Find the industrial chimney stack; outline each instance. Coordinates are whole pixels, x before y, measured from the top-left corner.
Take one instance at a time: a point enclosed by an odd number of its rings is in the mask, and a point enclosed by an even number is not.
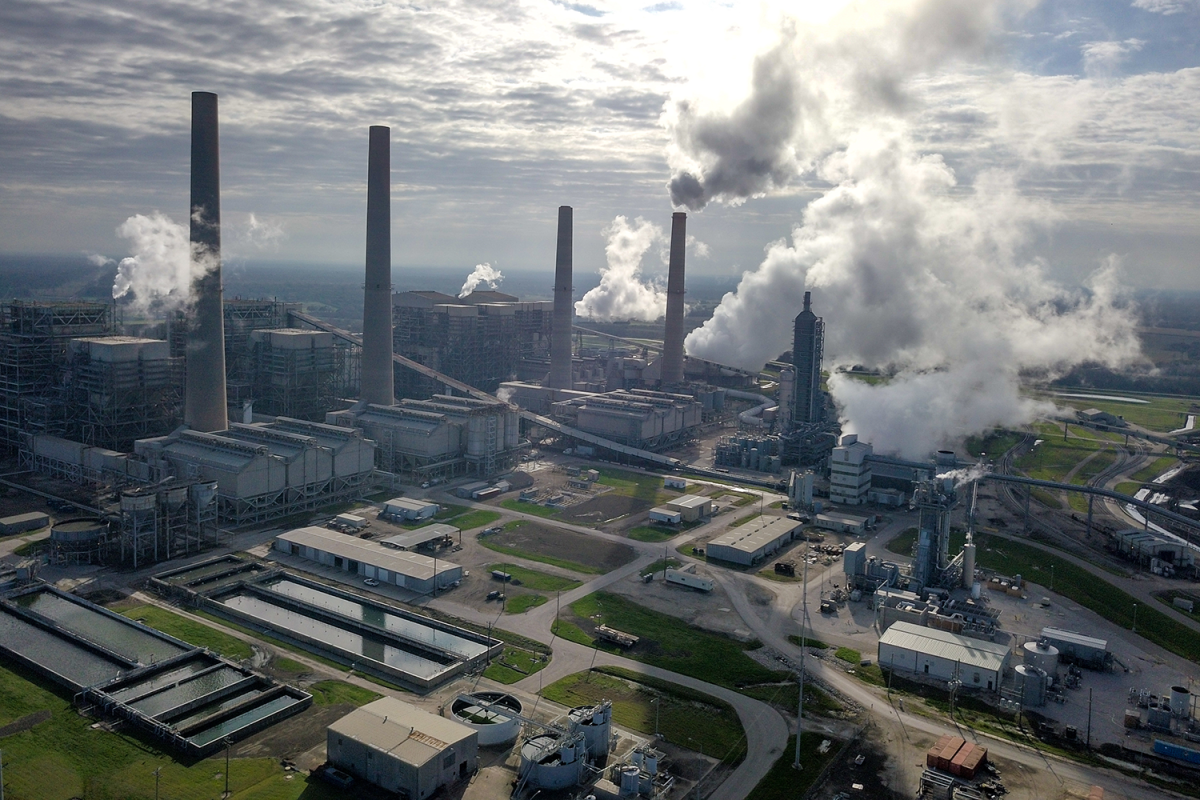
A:
[[[682,384],[683,380],[684,337],[683,333],[684,319],[686,227],[686,213],[677,212],[673,214],[669,262],[663,357],[662,358],[661,381],[663,386]]]
[[[371,126],[369,133],[368,180],[365,281],[360,396],[365,403],[391,406],[394,402],[392,303],[391,297],[390,190],[390,128],[383,126]]]
[[[220,202],[218,100],[216,93],[192,92],[192,111],[190,223],[191,260],[203,262],[204,271],[192,284],[195,302],[186,345],[186,380],[184,422],[192,430],[204,433],[228,429],[222,297],[220,234]],[[193,266],[193,275],[201,272]]]
[[[559,206],[557,246],[551,339],[551,361],[547,385],[552,388],[567,389],[573,388],[571,339],[573,307],[572,266],[573,232],[573,209],[569,206]]]

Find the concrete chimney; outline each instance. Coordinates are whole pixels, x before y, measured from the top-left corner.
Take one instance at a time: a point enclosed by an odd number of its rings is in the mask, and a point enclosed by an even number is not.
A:
[[[551,362],[547,385],[553,388],[568,389],[573,388],[572,369],[572,349],[571,345],[573,310],[572,263],[573,237],[573,209],[569,206],[560,206],[559,210],[555,278],[551,339]]]
[[[392,301],[391,297],[390,192],[390,127],[372,125],[369,130],[366,247],[362,359],[361,363],[360,398],[366,403],[391,406],[394,402]]]
[[[192,92],[190,229],[191,259],[202,261],[206,269],[192,284],[195,301],[189,325],[186,352],[185,425],[201,433],[228,429],[221,274],[218,100],[216,93]]]
[[[683,380],[684,336],[685,257],[686,235],[686,213],[676,212],[672,218],[664,341],[664,350],[662,358],[661,380],[662,386],[682,384]]]

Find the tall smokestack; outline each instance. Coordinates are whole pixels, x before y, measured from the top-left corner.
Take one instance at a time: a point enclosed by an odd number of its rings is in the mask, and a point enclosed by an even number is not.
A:
[[[663,386],[683,383],[684,331],[686,217],[686,213],[676,212],[672,218],[664,341],[664,350],[662,359],[661,380]]]
[[[573,388],[572,371],[572,350],[571,345],[573,302],[572,271],[573,229],[573,209],[569,206],[559,206],[555,279],[551,339],[551,362],[547,385],[553,388],[568,389]]]
[[[390,128],[385,126],[370,126],[369,143],[365,281],[360,396],[365,403],[391,406],[394,402],[392,302],[391,297],[390,192]]]
[[[228,429],[223,321],[220,237],[220,203],[218,101],[216,93],[192,92],[192,110],[190,225],[191,259],[202,262],[203,270],[193,268],[193,274],[202,273],[194,281],[192,287],[195,299],[186,347],[185,425],[202,433]]]
[[[793,396],[792,426],[821,422],[824,409],[824,397],[820,388],[823,353],[824,320],[816,316],[811,307],[811,292],[805,292],[802,312],[795,318],[792,360],[795,372]]]

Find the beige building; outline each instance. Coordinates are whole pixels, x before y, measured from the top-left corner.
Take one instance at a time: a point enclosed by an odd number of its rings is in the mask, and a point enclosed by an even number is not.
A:
[[[389,791],[400,793],[411,800],[425,800],[443,787],[467,778],[478,766],[478,734],[466,726],[430,713],[392,697],[384,697],[359,708],[329,726],[327,732],[327,758],[330,764],[359,778]]]
[[[683,495],[676,498],[668,500],[662,506],[666,508],[677,511],[681,514],[682,521],[687,522],[697,521],[702,517],[712,516],[712,502],[711,498],[695,495]]]

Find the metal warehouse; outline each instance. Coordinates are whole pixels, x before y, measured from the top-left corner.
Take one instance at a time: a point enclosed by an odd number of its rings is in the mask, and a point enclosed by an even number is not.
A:
[[[776,552],[786,544],[794,540],[802,527],[801,523],[784,518],[771,518],[761,517],[742,526],[733,529],[709,542],[706,549],[707,557],[744,565],[751,565]]]
[[[712,502],[711,498],[695,495],[684,495],[664,502],[663,506],[680,512],[682,520],[686,522],[696,521],[705,516],[712,516]]]
[[[437,588],[447,587],[462,578],[462,567],[451,562],[386,547],[376,542],[356,538],[318,527],[306,527],[278,535],[275,546],[278,551],[304,558],[369,578],[424,594],[434,591],[434,572],[436,564]]]
[[[866,518],[831,512],[816,514],[814,521],[815,527],[846,533],[860,534],[865,533],[868,521]]]
[[[386,790],[402,794],[411,800],[425,800],[444,786],[466,778],[475,770],[478,759],[478,733],[467,726],[433,714],[391,697],[384,697],[351,712],[327,728],[327,757],[331,764]]]
[[[889,627],[879,641],[878,662],[883,667],[916,675],[922,675],[944,681],[961,680],[964,687],[992,690],[998,690],[1010,656],[1009,648],[1003,645],[962,636],[905,622],[896,622]]]
[[[434,523],[418,528],[417,530],[384,538],[381,543],[396,550],[409,551],[417,549],[428,543],[444,539],[461,538],[461,529],[450,525],[441,523]]]
[[[1103,670],[1110,666],[1113,656],[1108,650],[1107,641],[1087,636],[1079,633],[1052,627],[1044,627],[1041,632],[1041,639],[1059,649],[1063,661],[1067,663],[1079,663],[1093,669]]]

